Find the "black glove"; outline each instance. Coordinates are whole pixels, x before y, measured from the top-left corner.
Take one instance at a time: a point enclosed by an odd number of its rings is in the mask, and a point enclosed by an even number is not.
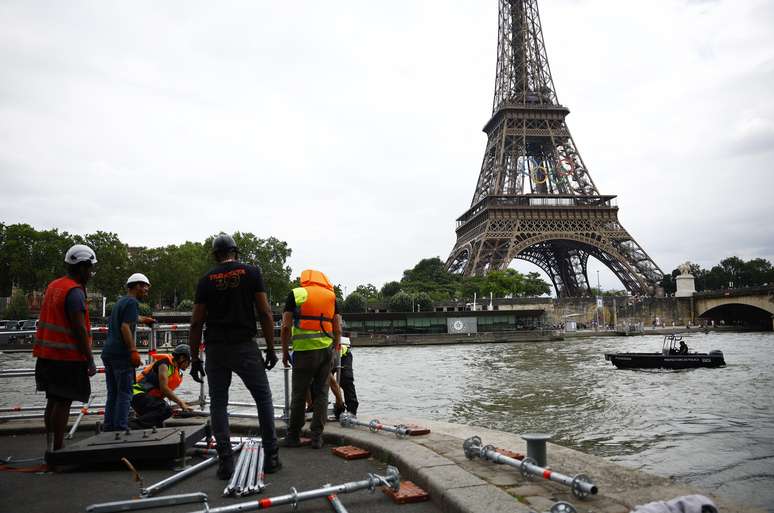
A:
[[[192,377],[195,381],[199,383],[203,383],[203,378],[206,374],[203,367],[202,361],[197,359],[191,362],[191,369],[190,373]]]
[[[275,350],[266,349],[265,354],[264,365],[266,370],[271,370],[278,363],[278,359]]]

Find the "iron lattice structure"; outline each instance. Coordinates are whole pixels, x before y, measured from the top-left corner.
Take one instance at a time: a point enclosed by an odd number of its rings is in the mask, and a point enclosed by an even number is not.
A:
[[[536,0],[499,0],[498,52],[492,117],[484,128],[488,140],[479,177],[470,208],[457,221],[457,241],[447,261],[447,268],[452,272],[478,276],[507,268],[514,258],[533,262],[548,274],[559,296],[581,296],[590,294],[587,267],[588,257],[593,256],[610,268],[632,294],[652,294],[664,274],[618,221],[615,196],[600,195],[564,121],[570,111],[558,102],[548,62]]]

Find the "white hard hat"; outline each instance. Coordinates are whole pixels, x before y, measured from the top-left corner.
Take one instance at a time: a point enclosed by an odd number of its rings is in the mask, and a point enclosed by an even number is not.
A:
[[[349,347],[351,344],[350,340],[348,337],[344,337],[342,336],[340,340],[341,340],[341,345]]]
[[[96,253],[88,246],[81,244],[76,244],[69,248],[63,260],[68,264],[77,264],[83,262],[89,262],[93,264],[97,263]]]
[[[142,283],[150,285],[150,281],[144,274],[140,273],[133,273],[127,280],[126,284],[127,286],[133,283]]]

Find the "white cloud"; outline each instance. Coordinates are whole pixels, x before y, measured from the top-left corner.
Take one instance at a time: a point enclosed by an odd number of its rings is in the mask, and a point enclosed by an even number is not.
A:
[[[454,242],[454,220],[469,206],[487,138],[480,131],[490,113],[494,78],[497,4],[494,0],[361,2],[350,0],[327,5],[316,2],[56,3],[2,2],[0,13],[0,220],[83,233],[99,229],[113,231],[130,244],[156,245],[203,239],[218,230],[240,230],[287,240],[294,252],[290,263],[295,270],[315,265],[350,287],[367,281],[380,285],[428,255],[446,257]],[[660,1],[638,4],[608,0],[542,2],[541,13],[551,66],[560,100],[572,110],[567,122],[601,192],[618,195],[622,223],[666,272],[685,259],[711,264],[728,255],[774,257],[774,231],[766,226],[773,180],[768,170],[772,140],[774,72],[774,8],[767,1],[726,2]],[[604,286],[620,289],[610,276]]]

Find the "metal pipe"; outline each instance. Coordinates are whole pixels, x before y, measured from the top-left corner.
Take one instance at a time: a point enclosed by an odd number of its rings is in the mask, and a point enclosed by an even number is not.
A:
[[[583,474],[579,474],[572,477],[538,466],[534,459],[527,457],[520,461],[498,453],[492,445],[482,446],[481,438],[476,435],[465,440],[463,444],[463,449],[467,458],[471,459],[478,457],[497,463],[505,464],[518,469],[525,478],[536,476],[571,487],[573,495],[580,499],[584,499],[590,495],[597,495],[598,487],[592,483],[589,477]]]
[[[75,432],[76,432],[79,425],[85,414],[87,414],[92,402],[94,398],[93,393],[89,398],[87,403],[85,407],[81,410],[68,434],[64,437],[69,440],[73,438]]]
[[[160,491],[165,489],[182,480],[211,466],[218,460],[217,456],[212,456],[197,464],[189,467],[161,481],[141,490],[141,496],[148,497]]]
[[[290,375],[291,367],[283,367],[284,379],[284,399],[283,418],[286,422],[289,420],[290,412]]]
[[[207,503],[208,497],[206,493],[200,492],[195,493],[174,495],[152,498],[145,498],[96,504],[90,505],[86,507],[86,513],[111,513],[163,507],[183,504],[196,503]]]
[[[11,407],[4,407],[0,408],[0,413],[18,412],[25,411],[42,411],[46,409],[46,405],[38,406],[28,406],[16,405]],[[92,408],[100,409],[100,408],[104,409],[105,405],[103,404],[99,404],[95,405],[92,405]],[[82,410],[82,408],[74,407],[70,407],[74,412],[78,412]]]
[[[361,426],[368,427],[371,432],[384,431],[394,433],[399,438],[405,438],[408,436],[409,428],[404,425],[397,425],[393,426],[381,424],[378,419],[374,419],[369,422],[360,421],[352,415],[344,412],[340,417],[340,423],[342,427]]]
[[[341,501],[336,494],[327,495],[327,499],[333,511],[337,513],[348,513],[347,509],[346,509]],[[330,485],[325,485],[328,486]]]
[[[237,485],[234,491],[237,496],[241,494],[245,487],[246,480],[250,465],[252,454],[253,441],[251,439],[246,442],[244,450],[246,452],[246,456],[241,468],[239,476],[237,480]]]
[[[369,473],[367,479],[360,481],[355,481],[337,485],[331,485],[308,491],[298,492],[295,488],[291,488],[291,494],[245,502],[228,506],[201,510],[195,513],[231,513],[267,509],[271,507],[289,504],[295,509],[299,502],[345,493],[350,493],[361,490],[367,489],[372,492],[379,486],[384,485],[398,491],[400,484],[400,475],[397,468],[388,465],[385,476]]]
[[[246,496],[254,492],[255,482],[258,451],[258,442],[254,439],[251,446],[250,460],[246,477],[245,482],[240,495]]]
[[[222,495],[225,497],[231,495],[236,488],[237,480],[239,476],[239,472],[245,460],[247,451],[245,450],[245,446],[242,446],[243,450],[241,451],[237,460],[237,463],[228,484],[225,488]]]
[[[10,415],[0,416],[0,421],[17,420],[26,420],[44,418],[46,413],[42,412],[40,413],[31,413],[15,415]],[[74,416],[79,415],[82,413],[85,415],[104,415],[104,410],[91,410],[84,413],[82,409],[78,410],[70,410],[70,416]]]
[[[260,441],[258,451],[258,459],[256,473],[256,480],[254,488],[254,491],[260,493],[266,486],[264,482],[264,475],[263,469],[265,461],[265,452],[263,446],[262,441]]]

